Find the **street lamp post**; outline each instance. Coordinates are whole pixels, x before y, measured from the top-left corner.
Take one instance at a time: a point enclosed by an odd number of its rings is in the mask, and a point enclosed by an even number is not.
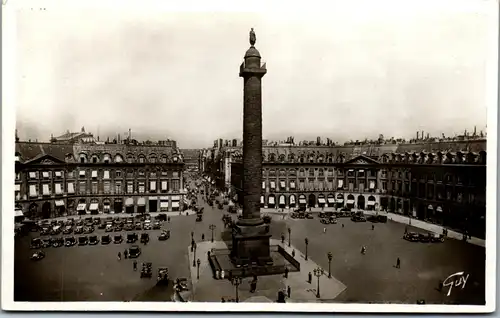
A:
[[[291,247],[291,228],[288,228],[289,239],[289,243],[288,246]]]
[[[196,253],[197,245],[195,242],[194,246],[194,250],[193,263],[193,267],[196,267]]]
[[[236,287],[235,292],[236,290],[236,302],[239,302],[238,287],[241,283],[242,282],[241,277],[232,277],[231,280],[232,284]]]
[[[319,267],[313,270],[314,274],[317,278],[317,289],[316,298],[320,298],[320,288],[319,279],[324,273],[323,269]]]
[[[308,260],[308,242],[309,244],[308,238],[305,238],[305,260]]]
[[[211,237],[211,241],[213,244],[214,240],[214,231],[216,227],[214,224],[210,224],[209,227],[209,228],[211,231],[212,236]]]
[[[329,268],[328,266],[329,273],[328,277],[331,278],[331,263],[333,256],[331,252],[328,252],[327,256],[328,258]]]
[[[199,281],[199,274],[200,266],[201,262],[199,258],[197,260],[197,278]]]

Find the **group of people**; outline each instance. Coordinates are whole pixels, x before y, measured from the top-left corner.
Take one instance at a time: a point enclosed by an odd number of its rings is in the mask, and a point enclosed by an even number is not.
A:
[[[137,269],[137,260],[134,259],[133,264],[133,270],[136,271]],[[126,249],[123,254],[125,259],[129,258],[128,257],[128,252]],[[118,260],[121,260],[121,254],[122,256],[121,252],[118,252]]]

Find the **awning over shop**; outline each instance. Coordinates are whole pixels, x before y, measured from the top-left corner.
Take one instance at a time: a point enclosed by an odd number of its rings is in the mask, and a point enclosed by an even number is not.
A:
[[[89,209],[91,211],[97,211],[98,209],[98,203],[91,203]]]
[[[173,209],[174,208],[178,208],[179,206],[179,202],[177,201],[173,201],[172,204]]]
[[[180,196],[172,196],[171,199],[173,201],[180,201]]]
[[[133,198],[127,198],[125,202],[125,207],[128,207],[133,206],[134,202],[133,203]]]
[[[292,195],[291,197],[290,195],[290,199],[288,200],[290,200],[290,204],[295,204],[296,203],[295,198],[296,197]]]
[[[331,197],[329,197],[328,199],[327,197],[327,202],[330,203],[335,203],[335,199]]]
[[[299,198],[299,204],[306,204],[306,199],[304,198]]]
[[[149,198],[150,202],[152,200],[158,200],[158,197],[150,196]]]
[[[438,206],[436,210],[438,212],[443,212],[442,207],[440,206]]]
[[[368,201],[367,204],[368,206],[372,206],[375,205],[376,201]]]
[[[351,199],[349,199],[345,202],[348,204],[354,204],[355,201]]]
[[[145,198],[142,197],[138,199],[137,204],[139,206],[145,206]]]
[[[265,202],[264,196],[262,194],[261,196],[261,204],[264,204]]]
[[[318,198],[318,203],[322,204],[326,203],[325,198]]]
[[[78,211],[82,211],[86,210],[86,204],[84,203],[80,203],[79,205],[78,203],[77,210]]]
[[[285,197],[284,196],[280,196],[279,200],[279,204],[281,205],[285,205],[286,203]]]
[[[163,201],[168,201],[169,199],[169,197],[167,196],[164,196],[160,197],[160,200]]]
[[[17,209],[16,211],[15,209],[15,213],[14,216],[17,217],[23,216],[23,214],[22,210]]]
[[[271,195],[268,199],[269,204],[275,204],[275,198],[272,196]]]
[[[61,207],[59,206],[64,206],[64,201],[62,200],[56,200],[55,202],[55,206]]]
[[[433,206],[431,205],[429,205],[428,208],[429,210],[433,210]]]
[[[160,208],[168,208],[169,204],[168,201],[160,201]]]

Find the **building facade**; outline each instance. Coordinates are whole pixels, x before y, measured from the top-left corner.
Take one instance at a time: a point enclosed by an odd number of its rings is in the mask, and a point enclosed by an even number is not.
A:
[[[185,192],[183,182],[184,163],[182,155],[179,150],[170,146],[154,145],[106,144],[87,143],[71,144],[17,142],[15,169],[16,174],[15,187],[15,197],[16,213],[22,213],[29,218],[47,218],[70,215],[108,213],[140,213],[178,211],[183,208]]]

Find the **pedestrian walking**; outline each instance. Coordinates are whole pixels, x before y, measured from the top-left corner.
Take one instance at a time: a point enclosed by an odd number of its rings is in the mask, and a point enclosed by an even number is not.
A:
[[[312,274],[310,271],[308,274],[308,283],[311,284],[312,282]]]
[[[133,270],[136,271],[137,271],[137,262],[138,261],[134,260],[133,265]]]
[[[284,278],[288,278],[288,273],[289,271],[287,267],[286,269],[285,267]]]
[[[118,252],[118,260],[121,260],[121,254],[122,253]]]
[[[128,255],[128,253],[126,249],[123,254],[124,254],[124,258],[127,259]]]
[[[326,227],[323,228],[323,233],[326,233]]]
[[[295,257],[295,250],[292,250],[292,257]]]
[[[170,223],[170,216],[167,217],[167,222]]]
[[[206,235],[202,234],[202,241],[204,241],[205,236]]]
[[[408,230],[407,226],[406,228],[405,226],[405,232],[403,233],[407,234]]]
[[[342,224],[342,228],[344,228],[344,224]]]
[[[374,230],[374,225],[372,223],[372,230]]]
[[[287,297],[290,298],[291,296],[291,288],[289,285],[287,288]]]
[[[222,304],[223,303],[227,302],[226,301],[223,296],[221,299]]]
[[[397,261],[396,268],[398,268],[399,270],[400,266],[401,262],[400,263],[400,259],[398,256]]]

